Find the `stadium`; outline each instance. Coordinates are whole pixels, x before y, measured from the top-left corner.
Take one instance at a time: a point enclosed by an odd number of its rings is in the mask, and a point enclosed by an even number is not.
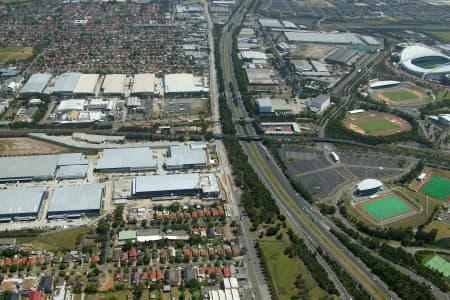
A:
[[[450,73],[450,59],[447,55],[443,54],[438,51],[428,47],[420,45],[413,45],[401,50],[399,64],[400,68],[414,75],[419,76],[423,79],[433,81],[443,81],[446,75]]]
[[[377,81],[369,84],[368,87],[368,93],[374,98],[379,101],[385,102],[392,105],[411,105],[422,104],[432,98],[427,95],[427,94],[418,88],[411,84],[397,81]]]

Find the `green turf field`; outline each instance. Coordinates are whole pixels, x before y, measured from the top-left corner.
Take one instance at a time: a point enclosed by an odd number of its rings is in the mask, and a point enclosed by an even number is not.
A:
[[[425,263],[425,266],[433,270],[436,270],[444,275],[445,277],[449,277],[450,275],[450,264],[448,261],[437,255],[434,255],[429,261]]]
[[[378,118],[374,119],[366,120],[362,121],[353,123],[366,132],[366,134],[373,134],[387,131],[400,128],[398,124],[391,122],[385,118]]]
[[[425,184],[420,190],[420,191],[425,193],[429,195],[447,202],[450,196],[450,180],[444,177],[442,177],[436,174],[434,174]]]
[[[373,200],[369,200],[368,202],[362,203],[358,205],[361,209],[370,215],[377,222],[412,210],[412,208],[406,203],[396,195],[390,195],[386,197]]]
[[[400,101],[405,101],[415,99],[421,98],[420,97],[408,91],[404,90],[399,90],[401,91],[394,91],[382,93],[382,95],[390,99],[390,100],[395,102]]]

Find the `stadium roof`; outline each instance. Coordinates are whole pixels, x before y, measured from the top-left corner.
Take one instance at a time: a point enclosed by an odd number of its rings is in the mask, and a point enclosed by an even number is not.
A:
[[[115,94],[120,95],[124,94],[125,83],[126,81],[126,75],[122,74],[108,74],[110,75],[106,75],[102,86],[103,88],[103,93],[106,94]]]
[[[133,194],[140,193],[162,191],[187,190],[191,189],[200,188],[200,173],[189,173],[187,174],[177,174],[165,175],[143,176],[137,176],[133,181]]]
[[[383,183],[381,181],[374,179],[368,179],[361,181],[357,186],[357,190],[362,191],[374,189],[378,188],[383,186]]]
[[[134,77],[134,81],[132,90],[132,94],[151,94],[155,93],[155,74],[147,73],[145,74],[136,74]]]
[[[400,54],[400,60],[399,64],[408,70],[415,73],[422,75],[441,73],[450,73],[450,57],[432,48],[420,45],[413,45],[408,47],[404,48]],[[447,60],[447,62],[443,64],[436,66],[432,68],[424,68],[413,63],[413,60],[427,57],[441,57]]]
[[[25,188],[13,189],[15,188],[7,189],[0,189],[0,199],[1,203],[0,210],[0,215],[30,214],[33,213],[37,214],[38,213],[43,199],[43,195],[46,189],[45,187],[23,187]]]
[[[189,146],[181,145],[179,146],[169,146],[170,156],[166,160],[165,164],[167,168],[180,167],[184,165],[206,165],[207,161],[206,160],[206,155],[204,149],[197,149]]]
[[[81,74],[73,92],[75,94],[87,94],[91,95],[95,94],[95,89],[100,76],[99,74]]]
[[[103,193],[103,184],[82,184],[80,185],[74,185],[70,186],[56,187],[53,191],[48,209],[48,213],[62,213],[74,211],[92,210],[96,210],[101,208],[102,197]]]
[[[390,80],[391,81],[380,81],[373,83],[369,84],[369,87],[372,88],[379,88],[381,87],[393,85],[399,84],[402,83],[398,81],[394,81]]]
[[[141,147],[139,148],[126,148],[108,149],[104,149],[102,156],[98,160],[95,168],[98,169],[154,169],[157,167],[157,163],[153,157],[153,153],[151,149],[146,147]]]
[[[20,94],[41,94],[49,82],[52,76],[51,74],[47,73],[40,73],[38,74],[33,74],[26,83],[23,87],[20,92]]]
[[[285,31],[284,33],[286,37],[289,41],[300,42],[318,43],[337,44],[364,44],[355,34],[351,33],[331,33],[319,32],[301,31],[293,32]]]
[[[165,93],[189,93],[208,92],[209,90],[206,83],[202,82],[206,79],[202,77],[196,77],[192,74],[186,73],[181,73],[177,74],[165,74],[164,79]]]
[[[52,94],[65,93],[73,93],[74,90],[76,86],[81,75],[81,73],[76,73],[68,72],[60,75],[58,79],[56,80],[55,85],[52,91]]]

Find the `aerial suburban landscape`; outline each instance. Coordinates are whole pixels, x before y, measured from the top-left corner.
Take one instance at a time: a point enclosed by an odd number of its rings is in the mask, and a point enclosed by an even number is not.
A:
[[[305,0],[0,0],[0,300],[164,300],[437,299],[450,300],[450,4],[449,0],[362,1]]]

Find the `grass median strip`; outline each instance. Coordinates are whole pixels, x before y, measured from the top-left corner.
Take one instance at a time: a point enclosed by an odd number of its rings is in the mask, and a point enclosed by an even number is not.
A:
[[[263,162],[263,160],[256,149],[254,142],[248,144],[250,150],[253,154],[266,177],[272,182],[276,192],[280,197],[288,202],[289,206],[293,211],[301,220],[316,236],[322,243],[326,245],[328,249],[336,258],[340,258],[341,263],[345,266],[345,269],[353,274],[354,278],[358,278],[360,281],[369,292],[378,299],[382,299],[385,298],[383,293],[377,288],[363,272],[361,272],[356,264],[346,258],[347,259],[341,259],[346,256],[335,246],[318,230],[317,230],[312,222],[301,213],[298,207],[282,189],[271,173]]]

